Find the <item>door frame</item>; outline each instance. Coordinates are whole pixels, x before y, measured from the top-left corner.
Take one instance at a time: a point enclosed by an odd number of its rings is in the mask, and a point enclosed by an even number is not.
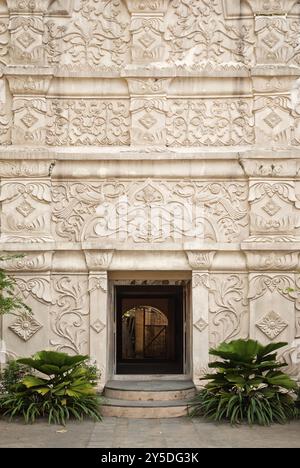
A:
[[[116,370],[117,374],[155,374],[159,373],[172,374],[179,374],[183,373],[184,350],[183,344],[184,324],[183,294],[183,287],[180,285],[129,285],[125,286],[115,286],[116,296],[116,311],[117,315],[116,320]],[[174,359],[158,360],[144,358],[140,360],[127,360],[122,358],[122,323],[120,314],[120,310],[122,306],[122,300],[131,298],[142,299],[145,297],[145,306],[148,299],[154,299],[167,298],[171,301],[170,306],[172,307],[174,316],[174,329],[173,340],[175,352]]]
[[[173,272],[167,275],[165,271],[160,280],[140,276],[136,280],[130,275],[132,279],[128,279],[129,274],[119,276],[115,274],[109,280],[109,285],[108,289],[110,294],[109,306],[110,314],[109,312],[108,343],[108,349],[109,349],[107,366],[107,378],[115,380],[124,380],[128,379],[135,380],[152,380],[154,375],[161,380],[169,380],[171,375],[173,380],[183,380],[191,377],[192,373],[192,322],[191,299],[191,281],[188,274],[178,275],[176,279],[165,280],[168,276],[173,276]],[[132,286],[130,285],[160,286],[169,285],[182,286],[183,290],[183,368],[182,373],[176,374],[118,374],[116,371],[117,358],[116,354],[117,348],[117,335],[116,331],[117,326],[116,295],[116,288],[119,286]],[[155,272],[155,276],[159,278],[159,272]]]

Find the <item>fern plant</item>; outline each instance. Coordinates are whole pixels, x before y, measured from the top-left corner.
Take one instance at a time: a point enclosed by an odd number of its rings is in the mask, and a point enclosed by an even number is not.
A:
[[[95,389],[97,376],[94,365],[89,367],[86,363],[88,356],[70,356],[65,353],[50,351],[42,351],[37,353],[31,358],[20,359],[16,362],[36,370],[40,374],[27,373],[19,383],[15,385],[11,391],[0,398],[0,411],[3,415],[12,418],[16,416],[22,416],[26,423],[33,422],[39,417],[48,417],[49,423],[61,424],[65,425],[66,421],[71,417],[81,420],[86,416],[100,421],[100,402]]]
[[[245,421],[251,425],[255,423],[262,425],[268,425],[274,422],[283,423],[298,416],[294,395],[298,385],[286,374],[279,369],[286,365],[276,361],[276,350],[286,345],[288,343],[274,343],[264,346],[253,340],[248,340],[235,340],[228,343],[221,343],[217,349],[210,349],[210,354],[222,359],[211,363],[208,366],[217,372],[209,374],[202,378],[209,381],[205,386],[196,396],[190,404],[190,416],[202,416],[214,420],[229,420],[233,425]]]

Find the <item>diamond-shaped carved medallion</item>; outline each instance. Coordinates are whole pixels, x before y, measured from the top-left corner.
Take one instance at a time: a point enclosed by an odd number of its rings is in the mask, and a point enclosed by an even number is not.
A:
[[[17,39],[18,42],[25,48],[27,48],[34,43],[35,39],[29,32],[24,32],[24,33],[20,35]]]
[[[157,121],[151,114],[147,113],[146,113],[139,119],[139,123],[140,123],[147,129],[149,129],[154,126],[157,122]]]
[[[280,211],[281,207],[276,204],[276,203],[271,200],[262,207],[262,208],[268,215],[272,217]]]
[[[280,123],[282,119],[280,118],[278,114],[273,111],[272,111],[263,119],[266,124],[272,129],[273,129]]]
[[[151,34],[147,33],[145,33],[138,39],[141,44],[147,49],[154,43],[156,39]]]
[[[194,324],[195,328],[196,328],[201,332],[203,332],[206,328],[208,325],[208,323],[202,318],[201,318],[196,322]]]
[[[32,127],[38,120],[38,119],[29,112],[28,112],[25,116],[21,118],[21,120],[25,125],[28,128]]]
[[[99,319],[97,319],[91,326],[96,333],[100,333],[105,327],[105,324]]]
[[[278,36],[271,32],[272,33],[268,33],[262,40],[270,49],[272,49],[279,43],[280,39]]]
[[[24,218],[29,216],[34,210],[34,209],[27,201],[23,201],[16,209]]]
[[[288,323],[283,320],[279,314],[273,311],[271,311],[263,317],[260,321],[256,323],[257,328],[258,328],[271,340],[275,339],[277,336],[281,334],[284,329],[288,326]]]
[[[42,328],[42,325],[35,319],[31,316],[26,314],[19,317],[17,319],[13,324],[9,326],[10,329],[24,341],[28,341],[36,332]]]

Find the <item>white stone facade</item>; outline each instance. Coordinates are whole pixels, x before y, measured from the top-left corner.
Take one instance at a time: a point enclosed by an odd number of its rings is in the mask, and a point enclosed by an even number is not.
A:
[[[4,268],[15,274],[20,293],[33,309],[33,316],[26,321],[11,315],[2,318],[0,339],[4,340],[9,356],[28,355],[43,348],[90,354],[102,371],[102,385],[114,374],[114,285],[138,282],[184,284],[186,295],[185,374],[191,374],[196,382],[207,366],[209,346],[238,337],[252,337],[262,342],[287,341],[288,345],[281,354],[291,375],[300,378],[300,305],[297,291],[300,287],[299,261],[300,227],[300,3],[292,0],[0,0],[0,123],[1,241],[2,251],[27,253],[25,258],[8,261]]]

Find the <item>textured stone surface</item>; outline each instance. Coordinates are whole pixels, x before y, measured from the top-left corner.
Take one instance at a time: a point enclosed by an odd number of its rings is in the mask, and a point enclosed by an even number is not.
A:
[[[300,378],[299,234],[300,194],[300,5],[297,1],[219,0],[163,0],[138,2],[134,0],[81,0],[20,2],[8,0],[0,4],[0,107],[1,249],[12,252],[26,252],[26,258],[9,261],[4,267],[16,275],[20,295],[33,307],[32,323],[16,324],[16,317],[5,317],[0,325],[8,356],[27,355],[45,347],[75,353],[89,353],[101,369],[101,387],[113,375],[113,285],[123,281],[182,281],[189,297],[186,372],[196,383],[207,367],[209,346],[215,346],[223,340],[250,336],[266,344],[275,340],[289,342],[281,357],[293,377]]]
[[[260,427],[256,426],[251,428],[245,425],[237,427],[232,427],[228,424],[213,423],[205,422],[201,419],[178,418],[174,419],[150,419],[144,420],[138,419],[104,418],[103,422],[96,424],[88,421],[77,423],[71,422],[64,428],[60,426],[49,426],[46,421],[41,421],[33,425],[28,425],[24,431],[24,423],[11,423],[0,421],[1,436],[0,447],[52,448],[60,447],[75,448],[87,447],[92,448],[130,448],[134,447],[149,448],[222,448],[255,447],[272,448],[277,447],[300,448],[299,433],[300,425],[298,421],[285,425],[274,425],[270,427]]]

